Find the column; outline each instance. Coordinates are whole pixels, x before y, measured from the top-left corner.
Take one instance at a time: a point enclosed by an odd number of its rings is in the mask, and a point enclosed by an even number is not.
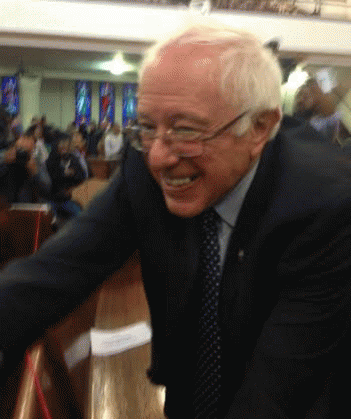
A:
[[[26,75],[20,75],[19,79],[20,81],[20,113],[22,121],[23,126],[25,130],[29,127],[31,121],[34,116],[40,116],[40,97],[41,77],[37,76],[30,77]]]

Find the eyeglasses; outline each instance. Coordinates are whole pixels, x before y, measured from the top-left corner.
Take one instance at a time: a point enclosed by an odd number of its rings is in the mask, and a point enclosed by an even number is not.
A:
[[[213,133],[207,135],[193,128],[175,127],[169,129],[164,135],[163,140],[169,145],[171,152],[179,157],[191,158],[192,157],[197,157],[203,154],[204,150],[204,143],[217,137],[223,133],[241,119],[241,118],[249,112],[245,111],[230,122],[219,128]],[[135,149],[144,153],[148,153],[152,147],[157,137],[157,129],[151,125],[146,123],[139,125],[138,134],[131,144]]]

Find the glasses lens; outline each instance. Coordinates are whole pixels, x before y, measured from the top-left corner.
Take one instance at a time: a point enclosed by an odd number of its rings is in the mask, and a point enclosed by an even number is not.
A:
[[[176,134],[173,132],[167,135],[165,139],[165,143],[169,147],[171,152],[181,157],[195,157],[201,155],[203,152],[203,141],[195,141],[199,136],[199,134],[194,135],[194,132],[186,133],[182,132],[182,135]],[[156,139],[155,130],[148,127],[141,126],[139,130],[138,135],[134,142],[132,144],[133,147],[139,151],[146,153],[150,151]]]
[[[192,141],[194,142],[186,141],[176,141],[172,143],[171,144],[171,151],[181,157],[195,157],[201,155],[203,152],[203,142],[201,141]]]

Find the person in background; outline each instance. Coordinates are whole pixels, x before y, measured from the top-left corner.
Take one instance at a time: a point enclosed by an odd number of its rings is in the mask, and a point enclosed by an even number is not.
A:
[[[72,134],[71,147],[71,151],[73,155],[77,158],[83,170],[85,175],[85,179],[87,179],[90,175],[90,173],[88,165],[86,158],[87,150],[87,145],[85,140],[80,132],[76,132]]]
[[[111,123],[106,119],[105,119],[100,122],[98,130],[96,136],[96,140],[98,141],[96,146],[97,154],[99,157],[103,158],[105,157],[104,142],[105,137],[109,131],[111,127]]]
[[[310,78],[301,86],[296,95],[295,100],[295,117],[301,118],[309,122],[313,127],[315,129],[321,133],[328,142],[333,143],[337,143],[337,136],[340,131],[341,119],[341,115],[336,106],[337,104],[335,100],[333,100],[330,94],[325,94],[320,87],[316,79]]]
[[[78,129],[75,121],[73,121],[67,126],[66,130],[66,133],[70,136],[74,135],[72,134],[78,131]]]
[[[46,162],[48,172],[52,181],[52,187],[50,193],[50,201],[53,207],[56,218],[55,223],[60,226],[68,220],[81,212],[81,206],[77,203],[71,200],[72,193],[72,189],[85,180],[85,173],[77,157],[71,153],[70,137],[66,134],[60,132],[60,136],[57,140]]]
[[[8,202],[22,202],[29,203],[45,201],[51,188],[51,180],[46,167],[46,161],[47,155],[42,155],[36,147],[35,133],[35,126],[28,129],[18,140],[3,153],[0,163],[0,193],[7,198]]]
[[[119,158],[119,154],[122,149],[123,145],[123,138],[120,127],[119,123],[112,123],[111,127],[104,137],[103,141],[104,157],[109,160],[116,160]]]
[[[127,145],[129,142],[131,144],[138,140],[139,130],[138,124],[136,119],[129,119],[127,124],[123,131],[123,138],[124,146],[128,146]]]
[[[96,122],[94,121],[90,121],[90,122],[87,129],[88,136],[88,140],[86,145],[87,149],[87,156],[93,156],[97,155],[97,145],[99,141],[99,134]]]
[[[10,128],[10,132],[12,136],[12,138],[16,141],[23,133],[23,129],[22,122],[20,116],[21,115],[14,115],[11,122]]]
[[[34,341],[48,327],[79,305],[138,250],[144,288],[149,305],[152,328],[151,364],[148,375],[152,382],[165,386],[165,416],[170,419],[327,419],[344,418],[349,408],[349,390],[351,315],[351,173],[348,165],[340,159],[340,150],[322,141],[318,132],[293,118],[282,116],[281,84],[282,74],[277,57],[252,34],[214,23],[202,15],[198,24],[190,25],[156,43],[146,56],[139,74],[138,93],[139,139],[125,150],[120,171],[115,173],[106,189],[78,216],[52,237],[31,257],[10,263],[0,274],[0,345],[4,366],[12,348]]]
[[[51,147],[45,143],[42,124],[40,122],[35,125],[36,126],[29,128],[34,131],[33,132],[34,137],[35,141],[35,147],[33,153],[33,154],[36,159],[40,164],[45,165],[45,163],[49,155],[50,150],[51,152]]]
[[[87,121],[85,116],[84,116],[81,121],[79,125],[78,130],[83,137],[83,138],[86,142],[89,141],[89,133],[88,129],[89,125]]]
[[[10,131],[11,117],[9,113],[7,112],[3,106],[0,106],[0,152],[5,149],[9,146],[10,138],[9,140]]]

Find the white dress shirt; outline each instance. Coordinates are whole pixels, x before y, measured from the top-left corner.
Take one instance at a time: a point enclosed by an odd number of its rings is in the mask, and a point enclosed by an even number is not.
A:
[[[231,191],[226,194],[224,198],[213,207],[221,218],[221,224],[219,228],[220,262],[221,270],[223,267],[226,253],[229,242],[230,236],[234,228],[246,195],[256,173],[259,162],[259,159],[250,170]]]
[[[106,159],[113,159],[117,157],[117,155],[121,149],[123,144],[123,138],[121,133],[117,135],[111,132],[110,132],[105,135],[104,143],[105,151],[105,155]]]

